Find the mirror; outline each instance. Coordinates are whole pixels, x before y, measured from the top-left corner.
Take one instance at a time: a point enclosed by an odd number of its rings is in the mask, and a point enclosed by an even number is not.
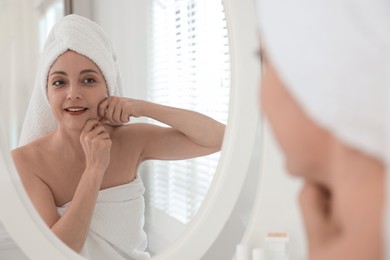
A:
[[[255,135],[258,119],[256,94],[257,90],[257,66],[246,66],[256,64],[252,49],[256,43],[253,17],[247,15],[253,10],[252,1],[239,2],[230,0],[225,2],[229,31],[229,38],[232,42],[231,58],[234,65],[232,69],[232,86],[230,104],[229,120],[221,156],[211,187],[212,191],[206,194],[206,198],[195,217],[186,229],[175,242],[154,257],[156,259],[199,259],[206,252],[223,228],[228,219],[233,207],[242,187],[246,174]],[[32,258],[41,259],[45,256],[54,259],[66,259],[70,257],[78,259],[78,255],[63,246],[53,235],[33,210],[31,204],[22,189],[9,155],[5,153],[1,161],[5,174],[1,183],[5,186],[2,192],[8,196],[3,196],[0,202],[2,209],[0,216],[12,236],[27,255]],[[12,135],[3,135],[2,143],[8,148],[2,147],[3,151],[12,147]],[[22,223],[14,221],[11,216],[16,214],[26,221]],[[40,248],[48,248],[45,252],[37,251],[33,244],[40,243]],[[19,101],[18,96],[15,92],[9,102],[12,103],[15,99]],[[6,128],[5,132],[14,133]],[[108,14],[113,10],[107,9]],[[26,8],[31,5],[22,5]],[[6,90],[2,85],[2,91]],[[5,201],[5,197],[10,199]]]
[[[12,107],[13,114],[6,115],[10,122],[8,131],[12,134],[10,142],[10,150],[16,147],[33,84],[25,84],[21,82],[13,82],[15,73],[27,75],[20,78],[27,83],[35,77],[34,72],[39,54],[47,34],[55,22],[65,13],[71,11],[89,16],[103,27],[111,39],[116,50],[123,83],[123,96],[149,100],[154,102],[198,111],[226,124],[227,122],[230,87],[230,59],[226,21],[222,4],[219,0],[215,1],[183,1],[175,3],[168,1],[141,1],[129,3],[128,1],[91,1],[83,6],[77,6],[76,2],[57,0],[43,0],[28,4],[20,11],[18,2],[4,2],[3,15],[4,25],[16,22],[14,31],[24,30],[22,35],[14,35],[10,32],[3,44],[10,42],[24,42],[25,44],[14,47],[25,51],[16,57],[12,46],[4,46],[3,50],[10,50],[8,58],[16,63],[9,68],[9,78],[4,79],[4,84],[10,84],[16,87],[11,90],[3,89],[4,96],[11,95],[7,107]],[[148,162],[141,167],[140,174],[146,187],[146,222],[145,227],[149,240],[148,251],[154,254],[164,249],[178,237],[198,211],[213,179],[219,159],[220,152],[209,156],[177,162],[158,161]],[[26,19],[18,22],[12,16],[16,12]],[[21,67],[22,60],[28,60],[22,71],[14,71]],[[29,15],[25,16],[23,12],[27,12],[30,7]],[[126,30],[117,30],[123,26]],[[28,58],[23,56],[30,52]]]

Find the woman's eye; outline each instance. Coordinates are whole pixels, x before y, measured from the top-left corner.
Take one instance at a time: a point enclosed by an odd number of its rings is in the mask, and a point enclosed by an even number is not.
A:
[[[82,81],[86,84],[92,84],[96,83],[96,80],[92,78],[87,78]]]
[[[53,86],[58,87],[59,87],[65,83],[61,80],[58,80],[53,82]]]

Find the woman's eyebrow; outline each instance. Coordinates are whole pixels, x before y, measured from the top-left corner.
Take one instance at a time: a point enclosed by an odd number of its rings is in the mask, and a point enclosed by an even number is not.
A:
[[[80,72],[80,76],[82,74],[93,73],[100,74],[98,72],[92,69],[85,69],[87,70],[83,70]]]
[[[90,69],[85,69],[87,70],[83,70],[80,72],[80,76],[81,74],[94,73],[99,74],[96,70]],[[50,72],[50,76],[54,74],[65,75],[65,76],[67,75],[66,72],[62,71],[55,71],[51,73]]]
[[[50,72],[50,76],[54,74],[66,75],[64,76],[68,75],[63,71],[55,71],[51,73]]]

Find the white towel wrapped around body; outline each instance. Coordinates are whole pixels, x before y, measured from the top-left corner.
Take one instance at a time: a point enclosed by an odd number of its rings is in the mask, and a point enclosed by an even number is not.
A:
[[[143,195],[145,190],[141,179],[138,175],[135,180],[129,183],[102,190],[99,192],[89,232],[85,243],[80,254],[89,259],[98,260],[139,260],[150,259],[150,255],[145,251],[147,244],[146,234],[143,229],[144,223],[144,200]],[[57,208],[58,213],[62,216],[69,206],[71,201],[60,207]]]

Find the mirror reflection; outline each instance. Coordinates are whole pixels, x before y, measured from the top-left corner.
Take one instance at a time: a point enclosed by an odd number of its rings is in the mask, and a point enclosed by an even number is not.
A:
[[[168,244],[159,240],[175,240],[168,234],[167,226],[175,224],[174,233],[179,234],[197,211],[212,179],[222,144],[225,123],[227,119],[230,74],[226,25],[221,1],[150,1],[134,4],[144,12],[141,19],[137,9],[127,6],[135,16],[129,25],[129,16],[107,18],[110,11],[121,9],[119,1],[108,3],[101,1],[93,2],[93,21],[81,15],[69,15],[62,19],[68,6],[72,7],[69,11],[76,13],[75,3],[56,1],[43,1],[38,5],[29,6],[38,13],[30,19],[40,23],[34,30],[27,30],[25,24],[18,24],[36,43],[24,47],[31,50],[40,45],[40,39],[47,38],[45,45],[41,47],[40,60],[36,74],[28,77],[29,84],[15,84],[18,89],[9,91],[11,105],[17,107],[18,114],[8,130],[13,133],[12,154],[21,178],[32,201],[42,218],[58,237],[71,248],[92,259],[121,257],[147,260],[150,254],[160,250]],[[13,102],[16,93],[29,92],[29,101],[20,106]],[[135,27],[135,21],[143,21],[146,32]],[[117,30],[119,26],[127,27],[131,33]],[[154,244],[154,249],[147,248],[147,239]],[[144,188],[146,187],[146,209],[144,202]],[[147,223],[144,231],[144,209]],[[55,23],[52,31],[47,37],[47,32]],[[14,11],[9,2],[9,12]],[[149,237],[149,230],[156,233]],[[18,57],[10,57],[19,63]]]

